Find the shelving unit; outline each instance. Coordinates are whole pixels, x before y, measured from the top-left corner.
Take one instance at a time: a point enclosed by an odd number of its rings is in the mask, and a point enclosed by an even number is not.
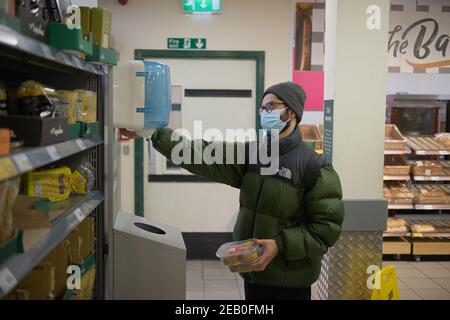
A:
[[[407,181],[411,180],[411,179],[410,175],[384,175],[383,180],[386,181]]]
[[[383,232],[383,253],[396,256],[407,255],[413,256],[418,261],[422,255],[432,254],[437,255],[441,254],[445,255],[450,254],[450,216],[450,187],[446,184],[450,179],[450,161],[443,161],[444,157],[450,154],[450,150],[432,136],[412,137],[407,136],[404,140],[407,147],[396,150],[385,150],[384,155],[398,155],[408,159],[437,161],[442,168],[442,172],[438,175],[434,175],[429,172],[425,175],[415,175],[411,172],[407,175],[384,175],[387,187],[395,181],[407,183],[416,196],[412,204],[398,204],[394,202],[388,204],[389,215],[407,220],[407,232]],[[436,188],[446,194],[443,203],[419,203],[417,196],[420,188],[424,189]],[[439,226],[435,233],[412,233],[412,224],[428,224]],[[414,161],[410,160],[406,163],[411,167]],[[442,226],[449,226],[449,229],[443,229]],[[387,157],[386,163],[391,164]]]
[[[10,155],[0,158],[0,181],[5,180],[38,168],[59,160],[102,144],[103,142],[101,137],[97,135],[97,136],[90,138],[82,138],[70,140],[48,146],[29,148],[22,148],[16,151],[12,151]]]
[[[402,150],[384,150],[384,154],[387,155],[410,155],[412,151],[411,150],[410,148],[406,148]]]
[[[0,299],[10,292],[25,275],[29,272],[61,241],[78,225],[102,203],[103,199],[103,195],[99,192],[93,192],[85,195],[81,201],[67,211],[53,223],[51,228],[45,234],[37,243],[23,253],[13,255],[0,266]]]
[[[446,155],[450,155],[450,151],[444,146],[431,137],[407,137],[406,139],[408,147],[412,149],[416,155],[439,155],[443,156]]]
[[[70,163],[80,157],[87,157],[94,168],[95,182],[93,191],[81,197],[52,223],[50,229],[44,233],[38,242],[28,248],[22,253],[18,253],[9,257],[0,264],[0,299],[10,292],[37,264],[89,215],[95,219],[95,251],[96,279],[94,298],[101,299],[105,297],[105,262],[108,250],[105,235],[108,231],[104,226],[110,224],[108,213],[114,192],[106,179],[106,172],[110,177],[112,168],[110,163],[112,156],[106,149],[105,143],[112,137],[111,118],[108,108],[110,84],[108,67],[84,61],[75,56],[58,50],[48,45],[27,37],[5,26],[0,25],[0,79],[16,84],[26,80],[36,80],[53,86],[59,89],[85,89],[97,92],[97,119],[99,123],[99,134],[89,138],[79,138],[41,147],[23,148],[12,151],[10,155],[0,158],[0,182],[47,165],[63,161]],[[105,202],[105,194],[109,200]]]

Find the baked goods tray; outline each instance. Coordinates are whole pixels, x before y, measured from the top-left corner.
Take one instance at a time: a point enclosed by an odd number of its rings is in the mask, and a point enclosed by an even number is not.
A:
[[[413,150],[414,150],[415,154],[420,155],[450,155],[450,150],[448,150],[446,146],[437,141],[434,137],[413,137],[409,136],[411,137],[406,137],[407,146]]]
[[[424,224],[433,226],[435,230],[436,231],[428,232],[412,232],[411,235],[413,238],[428,237],[450,237],[450,221],[428,220],[408,220],[407,223],[407,227],[411,230],[412,230],[412,226],[416,224],[424,225]]]

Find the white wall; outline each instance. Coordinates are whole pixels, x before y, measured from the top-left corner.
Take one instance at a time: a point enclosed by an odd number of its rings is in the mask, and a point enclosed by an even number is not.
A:
[[[134,59],[134,49],[167,49],[167,37],[203,37],[207,39],[207,50],[232,50],[265,51],[265,87],[278,82],[291,80],[292,68],[292,49],[295,11],[292,0],[226,0],[222,2],[222,13],[215,15],[183,15],[181,0],[132,0],[124,7],[114,0],[99,0],[98,5],[111,11],[113,15],[112,32],[116,49],[119,51],[121,59]],[[144,208],[146,216],[162,218],[161,213],[165,210],[163,204],[151,202],[151,195],[160,194],[162,188],[166,188],[163,193],[167,194],[167,201],[181,204],[177,210],[180,216],[174,215],[169,222],[185,231],[210,232],[218,232],[231,231],[233,226],[238,207],[238,190],[224,185],[205,194],[199,183],[190,183],[187,194],[176,193],[177,183],[147,183],[147,166],[144,165],[145,171]],[[128,212],[134,211],[131,205],[134,200],[134,163],[133,142],[122,142],[122,146],[130,145],[130,155],[121,155],[121,209]],[[224,194],[231,194],[236,199],[230,209],[229,197],[223,197]],[[181,216],[187,206],[191,207],[189,218]],[[206,211],[212,214],[202,214]],[[147,159],[146,148],[144,154]]]
[[[186,15],[182,13],[182,0],[132,0],[124,7],[114,0],[98,0],[99,6],[106,8],[113,13],[112,33],[115,39],[116,47],[120,53],[122,59],[134,59],[134,49],[167,49],[167,37],[207,37],[207,50],[260,50],[266,52],[265,86],[275,83],[291,79],[292,52],[293,16],[291,0],[228,0],[222,1],[222,13],[213,15]]]

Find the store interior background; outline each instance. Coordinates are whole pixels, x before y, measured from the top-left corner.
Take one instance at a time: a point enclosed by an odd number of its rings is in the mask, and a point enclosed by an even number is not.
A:
[[[97,4],[111,11],[114,17],[113,32],[116,49],[120,52],[121,59],[134,59],[134,49],[166,49],[168,37],[203,37],[208,39],[208,50],[250,50],[265,51],[265,88],[271,84],[292,79],[292,51],[294,39],[295,1],[288,0],[278,1],[263,0],[223,1],[224,13],[216,16],[202,15],[185,15],[181,12],[178,0],[132,1],[125,7],[114,0],[87,1],[92,4]],[[188,183],[180,184],[147,182],[148,168],[144,165],[144,216],[180,228],[182,232],[190,232],[227,233],[232,231],[238,207],[238,191],[226,186],[206,183]],[[435,262],[416,264],[412,262],[395,262],[398,268],[400,289],[405,299],[450,297],[449,288],[448,279],[441,279],[439,275],[448,274],[449,263]],[[188,292],[191,298],[214,298],[211,292],[215,292],[222,298],[231,298],[242,297],[242,284],[238,278],[227,274],[217,266],[206,261],[194,260],[188,266]],[[394,73],[388,73],[387,78],[386,95],[400,93],[450,95],[450,74]],[[120,156],[121,167],[120,182],[120,208],[125,212],[134,212],[134,142],[121,142],[121,149],[128,151]],[[391,0],[391,4],[448,5],[447,0]],[[323,124],[323,111],[306,111],[302,123]],[[194,277],[206,277],[202,283],[194,281],[190,284],[189,273]],[[160,200],[170,192],[171,201]],[[236,281],[238,291],[230,282]],[[432,280],[440,279],[441,285]],[[144,164],[148,160],[145,152]],[[313,17],[320,20],[326,17]]]

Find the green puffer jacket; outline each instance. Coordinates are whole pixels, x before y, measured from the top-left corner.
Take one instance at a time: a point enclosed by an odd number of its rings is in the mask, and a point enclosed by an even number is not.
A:
[[[318,279],[321,268],[321,258],[339,238],[344,217],[344,210],[340,180],[331,165],[323,163],[323,159],[302,141],[298,127],[292,134],[279,140],[279,172],[274,175],[261,175],[259,164],[204,164],[184,164],[180,166],[193,173],[240,189],[240,209],[233,233],[234,241],[251,238],[266,239],[275,239],[279,249],[279,253],[263,272],[241,273],[244,279],[254,284],[283,287],[308,287]],[[166,128],[156,130],[152,137],[153,146],[166,157],[170,158],[172,150],[179,142],[171,139],[173,130]],[[204,148],[213,143],[223,143],[224,157],[227,143],[199,141],[195,143],[184,138],[176,136],[191,148],[191,156],[200,154]],[[231,146],[237,148],[237,144]]]

